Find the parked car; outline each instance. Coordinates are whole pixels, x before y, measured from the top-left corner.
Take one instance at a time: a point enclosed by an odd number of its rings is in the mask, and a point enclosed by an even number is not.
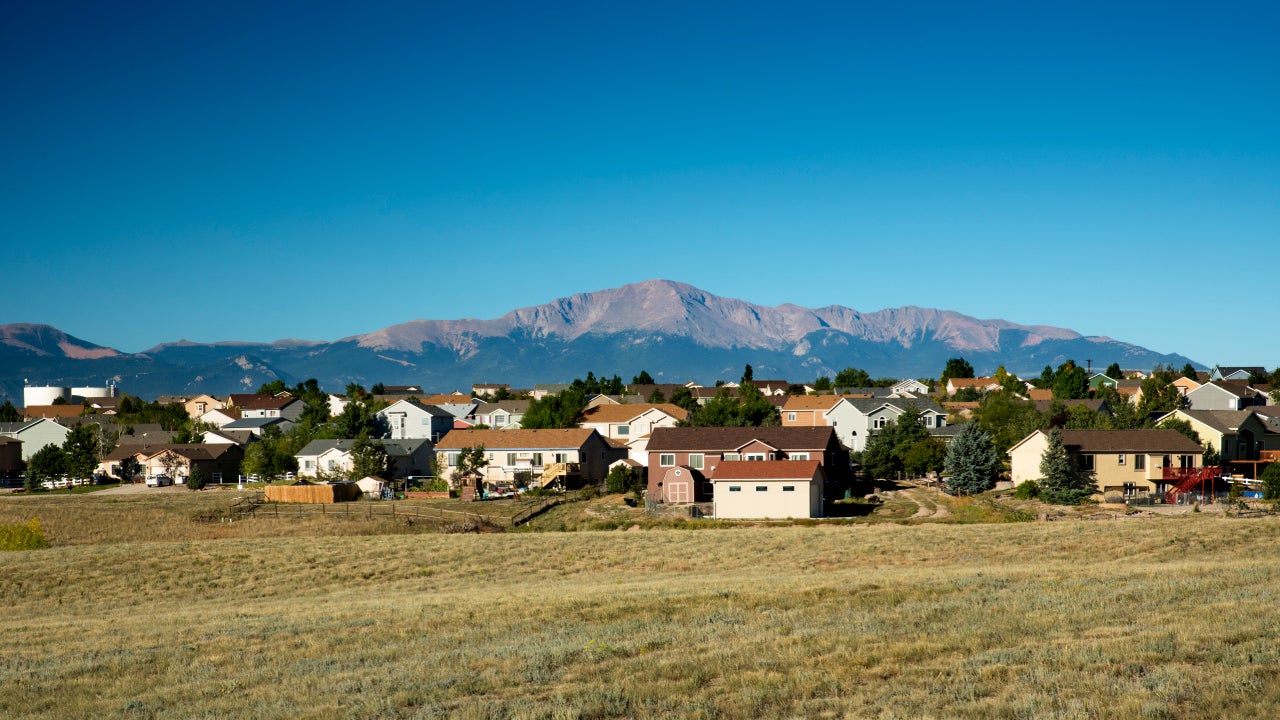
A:
[[[146,485],[150,487],[165,487],[173,484],[173,479],[165,475],[155,475],[147,477]]]

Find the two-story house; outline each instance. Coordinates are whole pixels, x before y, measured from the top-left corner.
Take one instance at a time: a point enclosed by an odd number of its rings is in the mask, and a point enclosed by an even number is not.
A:
[[[1266,405],[1266,395],[1249,386],[1246,382],[1230,380],[1215,380],[1207,383],[1189,392],[1185,396],[1190,410],[1241,410],[1254,406]]]
[[[483,447],[487,464],[477,472],[480,480],[489,485],[512,485],[521,480],[540,487],[558,482],[569,487],[602,482],[611,464],[626,457],[626,452],[615,447],[593,429],[572,428],[568,429],[468,429],[451,431],[435,446],[441,475],[455,485],[468,480],[458,474],[459,458],[463,450]]]
[[[848,450],[840,442],[832,427],[774,427],[658,427],[653,430],[648,443],[647,486],[650,496],[668,502],[696,502],[710,500],[714,490],[709,481],[719,464],[726,461],[815,460],[822,463],[826,480],[832,492],[851,478]]]
[[[453,428],[454,415],[438,407],[424,404],[414,399],[407,399],[398,401],[376,413],[375,417],[387,438],[399,440],[408,439],[428,439],[436,442]]]
[[[1118,492],[1128,497],[1156,494],[1163,495],[1176,481],[1177,470],[1192,471],[1201,468],[1204,447],[1175,430],[1163,429],[1145,430],[1062,430],[1062,442],[1074,466],[1094,477],[1098,493]],[[1013,446],[1008,452],[1011,462],[1011,475],[1014,486],[1041,478],[1040,464],[1049,442],[1049,434],[1038,429]]]
[[[486,425],[493,429],[513,429],[520,428],[524,416],[530,405],[530,400],[513,400],[509,399],[497,402],[481,402],[477,404],[468,419],[473,425]]]

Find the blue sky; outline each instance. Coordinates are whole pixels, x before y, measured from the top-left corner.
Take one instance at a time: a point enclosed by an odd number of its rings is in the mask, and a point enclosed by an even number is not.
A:
[[[1108,336],[1206,363],[1280,365],[1271,290],[1280,221],[1280,12],[1264,3],[836,3],[405,3],[356,8],[346,3],[9,4],[0,14],[6,109],[0,116],[0,234],[8,251],[0,322],[43,322],[99,344],[134,352],[167,341],[334,339],[414,319],[488,318],[563,296],[662,276],[760,304],[843,305],[866,311],[912,304]]]

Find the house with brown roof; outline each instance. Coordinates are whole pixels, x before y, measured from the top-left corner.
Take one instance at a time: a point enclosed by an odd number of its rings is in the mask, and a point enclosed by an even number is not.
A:
[[[968,388],[981,392],[985,392],[997,390],[1001,387],[998,381],[993,377],[980,377],[978,378],[949,378],[945,387],[947,395],[954,395],[962,389]]]
[[[152,446],[134,445],[123,445],[107,455],[98,465],[97,472],[130,482],[139,476],[147,478],[163,475],[171,478],[178,484],[184,483],[194,468],[199,467],[210,482],[228,482],[237,479],[243,457],[243,450],[239,445],[225,444],[214,445],[198,444],[165,444]],[[122,477],[125,458],[132,458],[136,464],[137,474],[131,477]]]
[[[765,519],[818,518],[823,516],[823,493],[825,482],[822,465],[817,460],[799,461],[774,460],[754,462],[742,461],[722,461],[711,479],[713,486],[713,514],[716,519]]]
[[[64,405],[30,405],[23,409],[23,416],[25,420],[46,419],[65,419],[78,417],[84,413],[84,404],[66,404]]]
[[[480,480],[491,485],[511,485],[522,479],[542,487],[557,482],[567,486],[599,483],[603,481],[611,463],[626,458],[626,451],[613,446],[594,429],[570,428],[566,429],[517,429],[513,430],[479,429],[451,430],[436,446],[440,475],[456,485],[462,480],[457,471],[460,453],[465,449],[483,447],[488,465],[480,470]]]
[[[654,429],[648,441],[647,488],[652,498],[663,498],[662,484],[669,469],[679,467],[687,469],[694,477],[692,502],[711,500],[713,492],[709,478],[713,476],[719,464],[726,461],[814,460],[823,464],[825,480],[834,486],[842,486],[851,479],[848,450],[840,443],[833,428],[827,427],[662,427]]]
[[[1145,430],[1062,430],[1062,441],[1073,464],[1094,478],[1098,493],[1118,492],[1128,497],[1156,494],[1163,495],[1177,480],[1178,470],[1194,470],[1201,467],[1204,447],[1175,430],[1161,429]],[[1041,478],[1040,463],[1048,444],[1049,434],[1038,429],[1013,446],[1008,452],[1011,462],[1011,475],[1014,486]]]
[[[1206,410],[1180,409],[1169,413],[1159,420],[1157,424],[1164,424],[1175,419],[1187,421],[1205,443],[1219,452],[1223,466],[1252,478],[1256,477],[1257,466],[1261,461],[1263,452],[1269,450],[1280,450],[1280,429],[1270,424],[1251,409],[1239,410]]]
[[[610,404],[596,406],[585,411],[579,423],[580,427],[594,429],[605,437],[626,442],[651,433],[655,427],[674,427],[679,422],[688,418],[688,412],[678,406],[668,403],[659,404],[637,403],[635,404]]]
[[[264,418],[277,418],[296,423],[300,418],[305,408],[304,402],[289,395],[272,396],[268,395],[240,395],[234,394],[229,397],[228,407],[240,410],[240,420]]]

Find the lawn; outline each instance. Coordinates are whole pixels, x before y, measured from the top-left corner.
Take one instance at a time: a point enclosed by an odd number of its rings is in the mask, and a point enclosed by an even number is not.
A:
[[[174,494],[171,522],[147,521],[157,537],[95,540],[87,530],[66,541],[75,507],[94,497],[0,499],[0,522],[15,522],[38,510],[56,548],[0,555],[0,599],[8,609],[0,623],[0,717],[475,717],[940,717],[1221,718],[1273,716],[1280,707],[1280,632],[1265,614],[1278,603],[1280,518],[1239,520],[1207,515],[1092,522],[743,527],[696,532],[663,529],[479,535],[342,535],[370,523],[261,521],[219,527],[178,521],[204,493]],[[91,504],[97,521],[160,513],[122,502]]]

